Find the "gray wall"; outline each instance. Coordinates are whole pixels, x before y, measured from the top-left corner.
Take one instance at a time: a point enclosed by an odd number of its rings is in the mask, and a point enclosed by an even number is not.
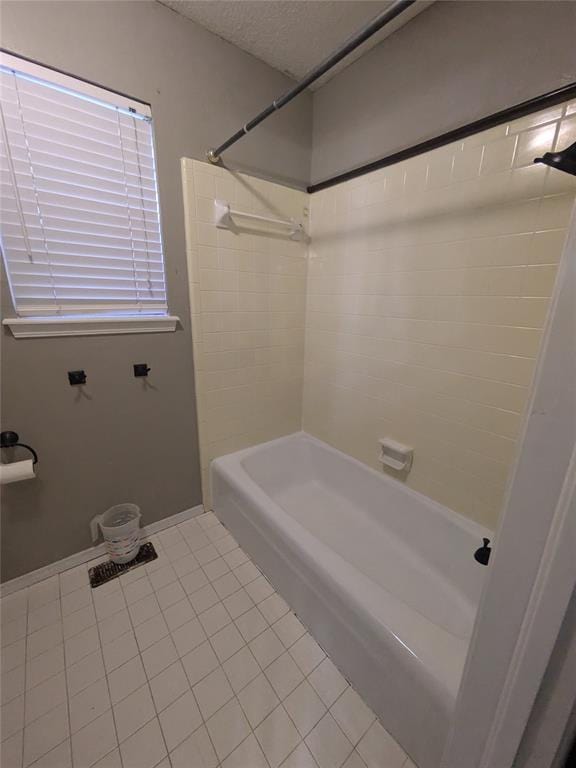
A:
[[[474,120],[576,80],[576,3],[555,0],[528,2],[453,2],[438,0],[433,5],[340,74],[314,94],[312,180],[317,181],[394,152]]]
[[[200,488],[179,158],[184,156],[202,159],[207,148],[225,137],[290,85],[291,80],[155,2],[3,2],[1,12],[1,47],[152,103],[154,119],[170,310],[181,317],[182,327],[177,333],[28,340],[15,340],[5,328],[2,333],[2,426],[14,429],[40,452],[38,479],[2,488],[2,580],[7,580],[90,546],[88,520],[116,502],[133,501],[141,506],[146,522],[157,520],[200,503]],[[311,98],[306,94],[228,154],[229,161],[256,174],[303,186],[309,178],[311,119]],[[84,367],[89,378],[85,397],[67,384],[67,370]],[[131,376],[133,362],[147,362],[152,368],[148,387]],[[5,280],[3,284],[3,316],[13,315]]]

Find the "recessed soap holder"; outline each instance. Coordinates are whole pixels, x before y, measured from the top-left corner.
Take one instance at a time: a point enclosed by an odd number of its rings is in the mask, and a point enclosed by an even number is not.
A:
[[[389,438],[383,438],[378,440],[380,447],[380,451],[379,460],[384,466],[389,467],[398,472],[409,472],[412,466],[413,460],[413,448],[398,442]]]

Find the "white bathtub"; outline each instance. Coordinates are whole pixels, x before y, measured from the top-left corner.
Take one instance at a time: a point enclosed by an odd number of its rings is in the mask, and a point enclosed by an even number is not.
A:
[[[304,622],[321,645],[420,768],[437,768],[454,706],[485,571],[472,557],[486,530],[306,434],[299,433],[216,459],[212,464],[214,511]]]

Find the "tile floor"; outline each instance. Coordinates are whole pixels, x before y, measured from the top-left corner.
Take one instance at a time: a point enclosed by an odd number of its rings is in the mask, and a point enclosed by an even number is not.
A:
[[[415,767],[256,567],[211,512],[152,536],[159,559],[96,589],[89,588],[86,564],[1,599],[1,768],[287,768],[411,768]]]

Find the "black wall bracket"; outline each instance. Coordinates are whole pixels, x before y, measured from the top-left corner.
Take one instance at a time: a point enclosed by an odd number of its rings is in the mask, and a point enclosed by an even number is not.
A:
[[[74,371],[68,371],[68,379],[71,386],[81,385],[86,383],[87,378],[86,374],[84,370],[78,370]]]

